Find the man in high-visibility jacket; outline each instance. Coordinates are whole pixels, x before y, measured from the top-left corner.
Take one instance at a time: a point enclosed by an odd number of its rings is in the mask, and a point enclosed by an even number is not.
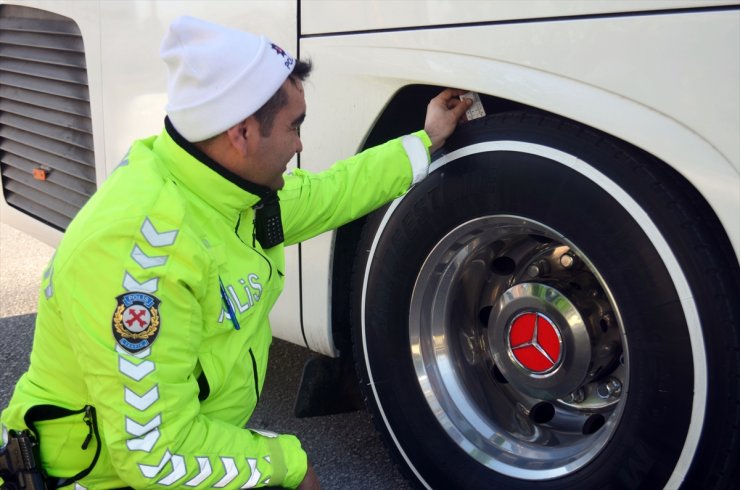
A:
[[[460,91],[446,90],[429,103],[424,131],[388,142],[340,162],[318,175],[299,170],[283,176],[288,161],[302,149],[298,131],[306,110],[302,85],[311,65],[294,59],[267,39],[186,16],[173,21],[161,50],[170,71],[166,126],[160,135],[135,142],[123,162],[76,216],[44,274],[30,368],[19,381],[10,404],[2,414],[3,443],[27,428],[40,440],[40,458],[51,484],[79,488],[160,488],[164,486],[238,488],[269,486],[314,489],[320,486],[296,437],[245,429],[263,385],[271,336],[268,314],[284,285],[284,248],[355,219],[398,196],[426,175],[430,150],[444,144],[468,105],[457,100]]]

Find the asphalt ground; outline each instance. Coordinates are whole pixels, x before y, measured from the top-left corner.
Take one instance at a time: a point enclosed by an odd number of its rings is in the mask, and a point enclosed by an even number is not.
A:
[[[411,488],[390,460],[368,414],[365,410],[336,415],[304,418],[296,418],[292,413],[304,363],[313,355],[305,349],[276,339],[273,344],[263,393],[249,426],[298,435],[325,490],[368,489],[387,489],[402,490]],[[42,272],[53,253],[52,248],[4,224],[0,224],[0,410],[7,405],[16,381],[27,368],[32,342],[38,290]]]

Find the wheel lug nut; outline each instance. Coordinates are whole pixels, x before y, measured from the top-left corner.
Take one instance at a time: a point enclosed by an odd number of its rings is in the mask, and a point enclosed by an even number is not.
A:
[[[570,394],[569,394],[566,400],[567,402],[576,403],[580,403],[584,401],[585,399],[585,392],[583,388],[579,388]]]
[[[601,383],[599,383],[596,390],[599,397],[603,399],[607,399],[614,396],[615,397],[621,394],[622,387],[622,383],[618,379],[614,378],[609,378]]]
[[[575,263],[575,259],[573,255],[569,253],[566,253],[561,256],[559,260],[562,267],[567,269],[571,268],[574,264]]]
[[[544,260],[540,260],[530,265],[527,269],[527,273],[530,277],[534,278],[540,276],[540,275],[549,273],[549,263]]]

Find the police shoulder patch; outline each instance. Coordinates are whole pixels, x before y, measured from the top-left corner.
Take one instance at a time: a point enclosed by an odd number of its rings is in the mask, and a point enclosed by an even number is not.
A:
[[[140,292],[131,292],[116,296],[117,304],[113,314],[112,323],[114,337],[119,345],[128,352],[135,354],[151,346],[158,335],[160,323],[159,308],[160,300],[151,294]]]

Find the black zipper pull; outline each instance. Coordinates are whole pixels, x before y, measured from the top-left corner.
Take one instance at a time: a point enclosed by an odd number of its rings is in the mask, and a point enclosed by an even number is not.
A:
[[[88,426],[89,432],[84,441],[80,449],[86,450],[90,444],[93,434],[93,424],[91,412],[92,407],[88,405],[85,408],[85,415],[83,419]]]
[[[256,220],[256,213],[253,222],[253,227],[252,232],[253,230],[252,237],[252,248],[255,248],[256,246],[256,225],[257,227]]]
[[[234,230],[235,234],[239,240],[243,242],[243,241],[240,235],[239,234],[239,228],[241,220],[241,215],[242,213],[241,210],[237,216],[237,221]]]

